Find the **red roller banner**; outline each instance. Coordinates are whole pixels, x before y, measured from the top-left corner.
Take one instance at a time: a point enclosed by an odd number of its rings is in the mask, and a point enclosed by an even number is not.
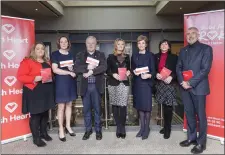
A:
[[[25,114],[27,115],[22,114],[22,84],[17,80],[16,76],[19,65],[23,58],[28,55],[35,38],[34,35],[34,20],[24,19],[12,17],[5,16],[1,16],[1,35],[1,92],[1,108],[2,112],[1,117],[1,144],[3,144],[16,140],[20,139],[25,138],[30,134],[29,124],[29,120],[30,114]]]
[[[224,10],[214,10],[216,11],[203,12],[199,13],[187,14],[184,15],[184,35],[188,28],[193,26],[198,28],[200,33],[199,41],[206,44],[210,45],[213,49],[213,61],[211,70],[209,75],[210,91],[210,95],[207,96],[206,105],[206,113],[207,117],[208,127],[207,131],[208,137],[219,139],[224,144]],[[184,119],[184,130],[188,129],[187,128],[187,124],[185,116]],[[184,36],[184,45],[187,46],[186,38]]]

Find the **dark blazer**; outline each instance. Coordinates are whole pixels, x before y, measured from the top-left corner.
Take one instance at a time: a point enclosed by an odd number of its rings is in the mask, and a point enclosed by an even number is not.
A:
[[[146,60],[144,60],[147,65],[148,63],[149,73],[150,74],[153,76],[149,79],[145,80],[143,81],[146,81],[149,85],[153,86],[154,83],[155,73],[156,75],[155,70],[155,59],[154,54],[150,53],[152,52],[146,51],[145,56],[146,54],[145,59]],[[136,76],[133,72],[135,69],[139,67],[138,64],[138,57],[139,53],[138,52],[134,52],[132,55],[131,60],[131,71],[132,69],[131,73],[133,73],[133,83],[135,84],[138,78],[141,78],[139,74],[139,76]],[[142,67],[144,67],[143,65]]]
[[[87,73],[88,72],[87,68],[88,64],[87,65],[86,61],[88,54],[88,53],[86,50],[85,52],[81,52],[76,55],[75,72],[77,74],[80,76],[81,84],[80,82],[79,92],[78,90],[80,96],[84,96],[85,93],[87,89],[88,85],[88,79],[83,77],[83,73]],[[97,90],[98,90],[100,94],[104,93],[104,74],[107,69],[107,64],[106,59],[104,53],[103,53],[99,51],[95,51],[94,54],[94,58],[100,61],[98,66],[94,69],[93,70],[93,74],[96,78],[96,84]]]
[[[130,70],[130,60],[129,55],[126,54],[125,56],[126,56],[124,61],[123,61],[121,65],[120,63],[117,59],[117,56],[113,55],[115,54],[110,54],[107,59],[107,70],[106,72],[108,76],[108,84],[114,86],[118,86],[120,83],[120,81],[116,80],[113,76],[114,73],[117,73],[118,75],[118,68],[123,67],[123,68],[127,68],[127,70]],[[129,84],[129,79],[125,81],[121,81],[125,84],[124,85],[128,86]]]
[[[176,66],[178,57],[176,55],[169,53],[168,54],[166,61],[165,67],[172,71],[171,75],[169,76],[172,76],[173,80],[172,78],[172,82],[175,82],[177,80],[176,71]],[[156,64],[155,66],[156,68],[156,72],[159,73],[158,66],[160,62],[161,52],[156,54],[155,53],[155,57],[156,61],[155,59]],[[158,80],[157,77],[156,80]]]
[[[178,59],[178,62],[176,68],[177,76],[179,84],[181,84],[183,80],[182,72],[188,70],[192,70],[194,74],[194,75],[190,80],[189,82],[192,87],[193,88],[189,90],[195,95],[208,95],[210,92],[208,77],[208,75],[210,71],[212,65],[213,55],[212,47],[208,45],[201,43],[197,41],[197,42],[190,46],[190,45],[187,46],[181,49]]]

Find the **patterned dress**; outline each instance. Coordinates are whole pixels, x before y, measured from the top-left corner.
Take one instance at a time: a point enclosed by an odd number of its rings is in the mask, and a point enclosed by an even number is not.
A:
[[[127,106],[129,94],[130,87],[126,85],[121,81],[117,86],[108,84],[109,98],[110,104],[117,106]],[[130,64],[126,61],[125,57],[124,57],[120,55],[119,54],[116,58],[117,61],[114,62],[116,63],[118,68],[128,68],[128,67]],[[129,80],[128,78],[126,81]]]
[[[126,86],[122,83],[121,83],[117,86],[112,86],[108,85],[109,94],[109,98],[110,104],[117,106],[127,106],[129,94],[129,86]]]

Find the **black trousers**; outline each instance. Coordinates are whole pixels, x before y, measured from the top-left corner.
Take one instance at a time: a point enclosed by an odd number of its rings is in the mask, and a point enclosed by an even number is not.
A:
[[[188,127],[187,132],[188,136],[188,140],[197,140],[197,143],[203,145],[207,144],[206,143],[207,133],[207,122],[205,106],[206,102],[206,96],[204,95],[195,95],[192,93],[188,91],[182,91],[182,98],[184,105],[184,110],[187,120],[187,125]],[[197,138],[197,126],[196,115],[197,115],[199,123],[199,135]]]
[[[126,120],[127,110],[127,106],[118,106],[112,105],[112,109],[114,118],[116,123],[117,129],[117,131],[115,132],[119,133],[124,134],[126,133],[125,128]]]
[[[37,114],[31,114],[30,123],[30,129],[34,140],[40,138],[40,134],[41,135],[47,134],[47,130],[48,116],[48,111],[45,112]]]

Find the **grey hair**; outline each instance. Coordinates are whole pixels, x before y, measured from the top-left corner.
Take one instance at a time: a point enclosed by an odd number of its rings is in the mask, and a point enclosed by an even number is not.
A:
[[[96,37],[92,36],[89,36],[86,38],[86,43],[87,41],[87,40],[92,39],[96,41],[97,44],[97,40]]]
[[[195,31],[199,32],[198,28],[196,27],[189,27],[188,30],[197,30]]]

